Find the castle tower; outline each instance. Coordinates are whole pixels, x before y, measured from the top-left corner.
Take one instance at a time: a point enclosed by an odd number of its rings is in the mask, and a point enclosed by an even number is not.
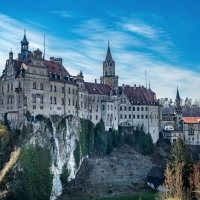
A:
[[[13,61],[13,56],[12,47],[11,50],[9,54],[9,65],[11,65]]]
[[[175,129],[180,130],[181,130],[182,113],[181,103],[181,99],[179,93],[178,86],[177,88],[177,92],[175,102],[176,105],[175,110],[175,117],[176,115],[175,120]]]
[[[28,51],[28,47],[29,43],[26,38],[26,30],[24,30],[24,37],[22,41],[21,42],[21,56],[20,60],[24,60],[26,57]]]
[[[110,51],[109,41],[108,43],[108,47],[106,57],[104,62],[103,60],[103,76],[100,77],[101,84],[105,84],[110,85],[110,86],[115,88],[116,90],[118,86],[118,76],[115,75],[115,63],[112,57],[111,50]]]

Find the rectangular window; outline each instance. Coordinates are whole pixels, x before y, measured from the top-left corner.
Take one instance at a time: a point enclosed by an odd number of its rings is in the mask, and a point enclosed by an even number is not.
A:
[[[70,88],[68,88],[68,94],[70,94]]]
[[[90,120],[92,120],[92,115],[90,115]]]
[[[54,97],[54,104],[56,104],[56,97]]]
[[[102,109],[105,110],[105,107],[104,104]]]
[[[8,86],[7,90],[9,91],[9,83]]]
[[[36,105],[33,105],[33,109],[36,109]]]
[[[62,93],[64,93],[64,87],[62,87]]]
[[[148,119],[148,115],[146,115],[146,119]]]
[[[36,89],[36,82],[33,82],[33,89]]]
[[[52,104],[52,97],[50,97],[50,104]]]
[[[32,95],[32,103],[36,103],[36,95]]]
[[[1,104],[3,105],[4,104],[3,97],[1,100]]]
[[[122,107],[120,107],[120,111],[122,111]]]
[[[43,97],[44,96],[40,95],[40,103],[43,103]]]
[[[148,107],[146,107],[146,111],[148,111]]]
[[[96,115],[96,120],[98,120],[98,115]]]
[[[137,115],[137,119],[140,119],[140,115]]]
[[[113,105],[111,105],[111,110],[113,110]]]
[[[97,104],[95,108],[96,110],[97,112],[98,110],[98,106]]]
[[[127,119],[127,115],[125,115],[125,119]]]
[[[19,82],[18,85],[19,88],[21,88],[21,82]]]
[[[139,107],[137,107],[137,111],[139,111]]]
[[[109,109],[109,104],[108,106],[108,111]]]
[[[50,91],[52,91],[52,87],[53,88],[51,84],[50,86]]]
[[[73,107],[74,105],[74,98],[73,100]]]
[[[133,115],[133,119],[135,119],[135,115]]]
[[[40,109],[43,109],[43,106],[40,106]]]
[[[21,95],[19,95],[18,98],[18,102],[21,102]]]
[[[135,111],[135,107],[133,107],[133,111]]]
[[[62,98],[62,105],[64,105],[64,98]]]
[[[73,95],[74,93],[74,88],[73,90]]]
[[[13,83],[11,83],[11,90],[13,90]]]
[[[141,111],[144,111],[144,109],[145,108],[141,107]]]
[[[68,99],[68,105],[70,105],[70,99]]]
[[[83,103],[81,101],[81,108],[83,108]]]
[[[129,111],[131,111],[131,107],[129,107]]]
[[[43,83],[40,83],[40,90],[43,90]]]
[[[131,119],[131,115],[129,115],[129,119]]]
[[[54,92],[56,92],[56,86],[54,86]]]
[[[126,111],[126,107],[124,107],[124,111]]]
[[[141,119],[144,119],[144,117],[145,116],[141,115]]]
[[[122,115],[120,115],[120,119],[122,119]]]

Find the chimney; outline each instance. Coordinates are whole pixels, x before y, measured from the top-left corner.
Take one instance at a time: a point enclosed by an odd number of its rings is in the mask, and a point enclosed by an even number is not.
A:
[[[54,57],[50,57],[50,61],[54,62]]]
[[[18,54],[18,60],[22,59],[21,58],[21,54],[19,52]]]

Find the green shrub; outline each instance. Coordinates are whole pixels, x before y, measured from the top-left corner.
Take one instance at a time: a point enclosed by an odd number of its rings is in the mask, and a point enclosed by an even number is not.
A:
[[[74,157],[77,169],[79,167],[80,163],[81,155],[79,142],[77,140],[75,141],[76,143],[76,147],[73,153],[74,153]]]
[[[21,183],[21,187],[22,188],[17,191],[15,191],[15,196],[17,195],[19,200],[20,199],[35,199],[42,200],[49,199],[51,194],[52,186],[53,175],[50,173],[50,169],[51,159],[50,150],[46,148],[42,148],[38,146],[29,145],[29,146],[24,147],[21,153],[19,160],[22,166],[23,170],[21,173],[21,179],[20,177]],[[13,195],[11,192],[10,196],[14,199]]]
[[[66,186],[68,182],[68,179],[70,175],[70,172],[67,167],[67,164],[64,164],[62,168],[61,181],[63,186]]]

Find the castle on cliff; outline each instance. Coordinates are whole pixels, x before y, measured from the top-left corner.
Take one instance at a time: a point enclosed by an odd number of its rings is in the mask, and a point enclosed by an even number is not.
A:
[[[159,133],[164,127],[166,123],[162,112],[162,108],[156,98],[156,94],[149,88],[142,86],[118,85],[118,81],[119,77],[115,74],[115,62],[112,56],[109,44],[108,45],[106,56],[103,62],[103,72],[99,84],[95,78],[95,82],[86,82],[82,71],[76,76],[70,74],[70,70],[63,66],[62,58],[55,58],[51,56],[49,60],[45,60],[42,52],[38,49],[33,52],[29,51],[29,44],[25,32],[21,44],[21,52],[14,59],[12,49],[6,62],[5,67],[0,78],[0,116],[3,121],[5,113],[13,128],[19,128],[22,124],[27,112],[31,114],[33,122],[36,115],[41,114],[46,116],[53,115],[71,115],[86,119],[90,119],[95,125],[102,119],[105,125],[106,131],[110,128],[118,129],[118,126],[128,126],[139,127],[143,126],[145,132],[151,134],[154,144],[159,137]],[[176,114],[173,118],[173,124],[176,130],[182,130],[182,115],[180,105],[180,97],[176,97]]]

